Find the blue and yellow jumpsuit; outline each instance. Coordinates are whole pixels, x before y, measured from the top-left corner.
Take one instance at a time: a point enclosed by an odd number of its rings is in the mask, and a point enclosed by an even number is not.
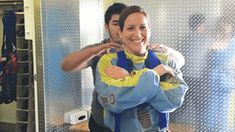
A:
[[[120,126],[121,132],[141,132],[145,131],[158,130],[159,112],[171,112],[182,105],[184,98],[186,92],[188,88],[187,84],[183,80],[181,71],[177,67],[174,61],[169,57],[165,54],[155,53],[158,58],[162,64],[169,66],[175,70],[177,76],[170,78],[168,78],[164,81],[160,81],[160,77],[153,69],[149,69],[145,67],[145,61],[149,52],[146,52],[145,56],[141,57],[130,54],[125,51],[126,57],[133,62],[133,70],[130,75],[120,79],[115,79],[108,76],[105,72],[106,68],[112,65],[117,66],[117,53],[104,54],[98,62],[96,74],[95,89],[98,94],[98,99],[101,104],[104,108],[104,121],[105,125],[113,130],[115,126],[114,113],[121,113],[121,122]],[[142,112],[140,111],[145,111],[146,118],[139,118],[144,115],[138,114]],[[149,104],[143,106],[140,104],[145,104]]]

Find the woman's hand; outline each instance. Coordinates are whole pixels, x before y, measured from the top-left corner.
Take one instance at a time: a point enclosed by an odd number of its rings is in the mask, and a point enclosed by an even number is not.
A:
[[[183,55],[178,51],[171,48],[163,44],[150,44],[149,46],[148,44],[148,49],[152,50],[159,53],[165,53],[171,57],[176,63],[177,67],[181,68],[181,67],[185,65],[185,59]]]
[[[129,72],[126,70],[117,66],[110,66],[106,68],[105,71],[106,74],[111,77],[117,79],[123,78],[129,75]]]
[[[165,75],[163,74],[167,74],[171,77],[175,76],[175,72],[174,69],[173,69],[170,67],[163,64],[161,64],[157,66],[153,69],[159,74],[159,76]]]
[[[168,54],[170,51],[172,49],[167,46],[162,44],[150,44],[149,46],[148,44],[148,49],[155,51],[155,52],[164,53]]]

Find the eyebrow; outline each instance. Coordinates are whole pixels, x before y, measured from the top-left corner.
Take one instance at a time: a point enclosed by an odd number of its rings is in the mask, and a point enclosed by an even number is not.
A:
[[[139,26],[147,26],[147,24],[142,24]],[[129,25],[126,26],[136,26],[131,24]]]
[[[126,25],[128,27],[133,26],[135,25]]]
[[[112,23],[119,23],[119,20],[113,20]]]

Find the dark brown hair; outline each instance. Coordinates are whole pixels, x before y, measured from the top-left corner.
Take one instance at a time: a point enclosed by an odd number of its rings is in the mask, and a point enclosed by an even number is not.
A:
[[[109,7],[106,11],[105,14],[104,19],[105,17],[105,24],[107,24],[108,25],[110,20],[111,20],[112,15],[117,14],[119,14],[128,6],[123,3],[115,3],[110,6]]]
[[[139,12],[140,13],[144,14],[149,21],[148,15],[144,10],[144,9],[139,6],[133,5],[134,6],[129,6],[122,11],[120,15],[119,22],[119,26],[121,30],[122,31],[123,31],[124,25],[124,23],[127,17],[132,14],[135,13]]]

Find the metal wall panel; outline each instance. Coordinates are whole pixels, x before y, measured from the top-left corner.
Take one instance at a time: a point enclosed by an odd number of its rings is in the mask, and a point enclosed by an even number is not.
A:
[[[34,10],[35,16],[34,14],[35,28],[35,36],[33,42],[33,47],[35,47],[33,53],[37,54],[36,59],[33,59],[35,64],[34,67],[35,79],[34,83],[35,87],[35,121],[36,131],[40,131],[39,130],[43,132],[45,131],[45,118],[44,95],[44,88],[43,73],[43,69],[42,64],[43,66],[42,49],[42,42],[41,33],[42,35],[41,28],[41,4],[40,0],[36,0],[34,3]],[[35,50],[36,49],[38,50]]]
[[[235,41],[233,36],[225,36],[226,32],[223,32],[223,20],[227,20],[231,25],[234,30],[234,8],[235,0],[209,0],[205,1],[201,0],[197,1],[193,0],[148,0],[144,1],[140,0],[117,0],[114,2],[123,2],[129,5],[135,4],[140,5],[149,13],[152,25],[152,34],[151,43],[163,43],[180,51],[185,55],[186,63],[182,69],[185,79],[190,87],[186,97],[185,102],[182,107],[171,114],[171,126],[174,131],[185,132],[203,131],[216,132],[234,131],[235,125],[235,83],[235,51],[234,47]],[[77,108],[84,109],[90,109],[91,93],[94,87],[90,69],[77,73],[64,73],[60,68],[60,60],[67,54],[89,44],[100,42],[103,38],[104,34],[103,27],[103,15],[104,13],[103,4],[111,2],[107,0],[49,0],[42,0],[35,2],[40,5],[35,10],[36,32],[37,63],[38,103],[39,127],[40,131],[68,131],[68,126],[63,123],[63,116],[64,112]],[[198,14],[202,14],[205,18],[203,35],[194,36],[190,30],[188,25],[189,17],[193,14]]]
[[[36,65],[37,69],[38,107],[38,111],[39,131],[68,131],[69,125],[64,123],[64,113],[76,109],[84,110],[89,110],[91,101],[92,91],[94,87],[91,72],[89,69],[76,73],[66,73],[61,70],[60,63],[64,56],[87,45],[101,41],[103,37],[103,20],[101,18],[103,14],[102,2],[91,0],[82,1],[76,0],[70,0],[66,1],[62,0],[43,0],[39,1],[35,1],[36,7],[35,5],[36,36],[35,36],[37,60]]]
[[[43,62],[44,86],[44,90],[45,122],[45,131],[52,131],[60,128],[67,127],[63,123],[63,118],[64,112],[72,110],[81,107],[81,89],[81,77],[80,73],[70,74],[63,73],[61,69],[60,64],[61,60],[67,53],[72,51],[72,49],[78,49],[80,41],[79,38],[79,1],[75,0],[70,2],[61,0],[52,0],[48,1],[44,0],[42,2],[42,32]]]
[[[235,13],[233,8],[235,3],[235,0],[225,0],[227,1],[217,0],[198,1],[192,0],[152,0],[142,1],[138,0],[132,1],[120,0],[119,2],[124,2],[133,5],[133,4],[140,5],[149,13],[152,26],[152,34],[151,43],[163,43],[180,51],[185,57],[186,63],[182,68],[185,79],[189,86],[189,90],[186,96],[185,102],[182,107],[171,114],[171,121],[170,121],[172,130],[182,132],[200,131],[201,132],[217,132],[234,131],[235,125],[235,103],[234,96],[235,84],[234,86],[235,78],[235,60],[234,62],[235,54],[234,50],[235,42],[234,35],[225,36],[229,29],[223,29],[223,23],[229,23],[233,31],[234,29],[235,20],[234,17]],[[190,31],[189,24],[189,18],[194,14],[202,14],[205,18],[204,29],[200,35],[196,35]],[[197,18],[194,18],[194,23],[197,23]]]
[[[102,41],[104,36],[104,21],[103,16],[104,14],[102,1],[88,0],[84,0],[80,1],[80,30],[81,36],[80,34],[81,47],[84,47],[91,44],[98,43]],[[92,73],[91,68],[87,68],[89,69],[82,70],[82,77],[81,81],[82,85],[82,108],[85,109],[90,110],[92,97],[92,92],[94,88]]]

